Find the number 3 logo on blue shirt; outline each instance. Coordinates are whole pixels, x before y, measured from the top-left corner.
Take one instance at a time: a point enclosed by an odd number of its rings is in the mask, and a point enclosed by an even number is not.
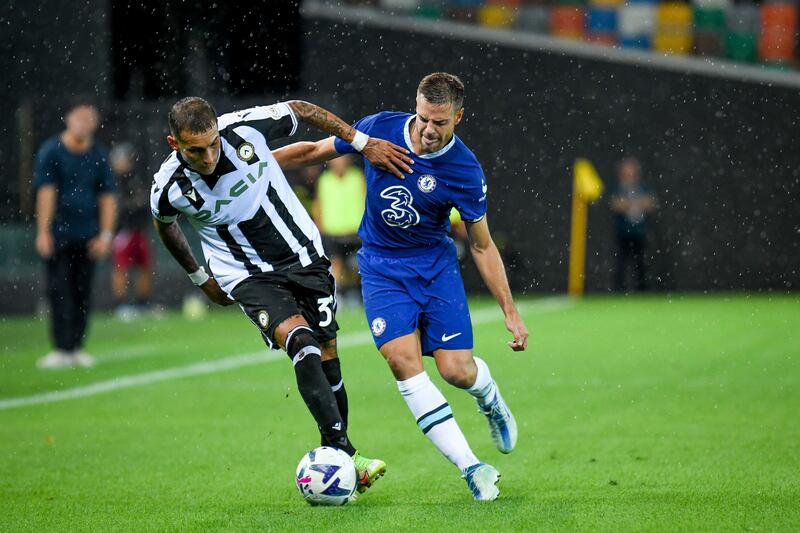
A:
[[[381,197],[392,202],[389,208],[381,211],[382,218],[388,225],[397,227],[406,228],[418,224],[420,219],[419,214],[412,205],[413,198],[409,190],[399,184],[385,189],[380,193]]]

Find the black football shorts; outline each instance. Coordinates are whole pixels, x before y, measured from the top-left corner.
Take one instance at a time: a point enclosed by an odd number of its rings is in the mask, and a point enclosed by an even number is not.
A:
[[[320,343],[335,338],[338,327],[336,320],[335,281],[329,270],[330,264],[327,259],[323,258],[302,269],[293,271],[265,272],[252,275],[235,287],[231,294],[253,323],[259,328],[266,343],[272,349],[279,349],[278,345],[274,338],[275,331],[279,324],[294,315],[300,315],[304,317]]]

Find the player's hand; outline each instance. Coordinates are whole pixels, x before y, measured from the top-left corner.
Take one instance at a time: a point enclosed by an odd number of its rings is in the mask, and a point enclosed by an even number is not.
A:
[[[528,331],[523,322],[521,316],[516,312],[506,315],[505,323],[508,330],[514,336],[514,340],[507,343],[510,348],[514,351],[523,351],[527,348],[528,342]]]
[[[55,248],[53,236],[50,232],[45,233],[38,233],[36,239],[35,244],[37,252],[43,259],[48,259],[52,257],[54,253],[54,248]]]
[[[92,259],[99,260],[105,258],[110,253],[111,239],[104,235],[98,235],[89,241],[88,248],[89,255]]]
[[[199,286],[201,289],[211,301],[219,305],[226,306],[232,305],[235,302],[229,298],[227,294],[220,287],[213,277],[210,277],[206,282]]]
[[[413,172],[410,165],[414,163],[413,159],[407,154],[411,153],[406,149],[385,140],[373,137],[370,137],[362,153],[373,166],[391,172],[400,179],[404,179],[403,173],[412,174]]]

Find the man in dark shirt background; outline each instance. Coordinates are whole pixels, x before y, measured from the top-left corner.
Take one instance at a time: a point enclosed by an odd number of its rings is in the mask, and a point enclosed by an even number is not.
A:
[[[94,359],[83,351],[88,317],[90,309],[90,291],[95,262],[108,255],[116,219],[115,185],[106,150],[95,144],[94,134],[99,125],[99,114],[95,105],[87,100],[80,99],[72,102],[64,112],[65,130],[42,144],[37,156],[35,175],[37,234],[35,244],[38,253],[45,260],[51,313],[51,332],[54,350],[37,361],[40,368],[52,369],[79,366],[88,367],[93,365]]]
[[[633,262],[637,290],[642,291],[646,290],[646,271],[645,252],[648,228],[647,223],[648,216],[656,207],[656,199],[641,182],[641,168],[637,159],[629,157],[620,161],[618,168],[618,184],[611,196],[610,206],[615,218],[615,228],[618,248],[617,255],[617,269],[615,275],[615,289],[620,292],[625,290],[625,281],[626,267],[629,262]]]

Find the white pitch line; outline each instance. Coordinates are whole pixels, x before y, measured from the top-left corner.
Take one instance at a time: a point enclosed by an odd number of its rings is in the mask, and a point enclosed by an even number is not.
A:
[[[90,396],[138,386],[143,386],[164,381],[214,373],[268,362],[284,358],[283,351],[249,353],[234,355],[217,360],[120,377],[74,388],[0,400],[0,411],[34,405],[51,403]],[[565,298],[549,298],[519,306],[521,313],[549,312],[568,307],[572,302]],[[368,332],[356,332],[338,336],[338,345],[341,349],[364,345],[371,342],[373,336]],[[498,308],[493,306],[479,309],[471,314],[473,324],[482,324],[502,319],[502,314]]]
[[[133,346],[112,350],[108,350],[97,353],[93,352],[98,364],[102,364],[126,360],[150,356],[157,355],[159,348],[156,344],[144,344],[142,345]]]

